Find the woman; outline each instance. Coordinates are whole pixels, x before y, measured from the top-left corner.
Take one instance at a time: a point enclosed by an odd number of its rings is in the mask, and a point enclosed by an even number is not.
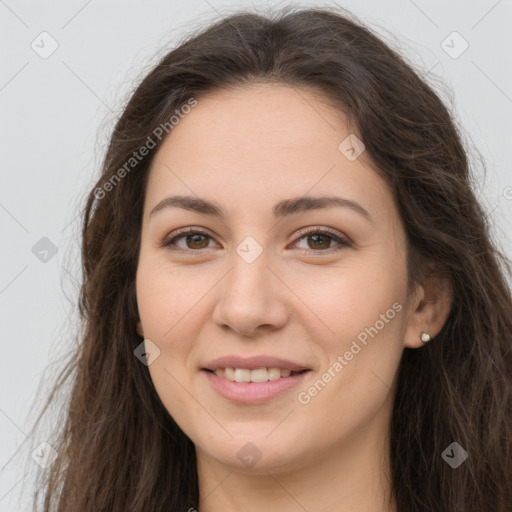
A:
[[[508,511],[512,509],[512,299],[505,277],[509,263],[491,243],[485,216],[470,186],[470,170],[463,144],[446,106],[401,57],[359,23],[332,9],[289,10],[271,18],[243,12],[224,19],[171,50],[140,84],[117,123],[104,162],[102,174],[88,198],[83,227],[83,282],[80,304],[85,330],[75,359],[67,370],[74,382],[64,427],[52,444],[59,456],[46,474],[44,510],[111,511],[263,510],[354,511]]]

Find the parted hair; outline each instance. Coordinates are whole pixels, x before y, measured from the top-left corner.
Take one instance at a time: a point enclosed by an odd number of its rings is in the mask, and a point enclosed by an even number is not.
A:
[[[492,241],[489,221],[473,190],[472,166],[456,120],[441,98],[404,56],[349,13],[332,8],[287,8],[269,15],[241,10],[194,32],[161,58],[134,90],[115,125],[102,164],[101,174],[87,197],[82,220],[81,243],[82,276],[78,307],[82,328],[76,351],[60,374],[46,408],[63,383],[70,382],[63,418],[51,442],[59,456],[39,477],[33,503],[40,497],[44,512],[181,512],[200,507],[194,444],[178,426],[158,398],[147,368],[133,354],[141,339],[134,330],[138,315],[135,287],[143,206],[150,164],[164,137],[102,197],[97,193],[147,141],[150,135],[193,97],[198,101],[208,92],[260,82],[312,87],[346,114],[376,172],[390,185],[407,237],[409,286],[437,273],[450,279],[454,304],[441,331],[430,343],[418,349],[405,348],[398,369],[398,382],[392,417],[390,444],[393,494],[400,512],[510,512],[512,508],[512,305],[509,281],[511,264]],[[468,457],[456,470],[444,461],[441,453],[454,441],[467,451]]]

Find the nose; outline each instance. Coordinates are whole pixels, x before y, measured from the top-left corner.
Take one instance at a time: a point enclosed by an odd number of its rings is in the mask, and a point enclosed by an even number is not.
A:
[[[282,328],[287,322],[289,313],[286,300],[290,292],[274,270],[269,267],[269,262],[264,251],[255,261],[249,263],[234,252],[232,268],[217,287],[218,299],[213,312],[213,319],[215,323],[224,329],[231,329],[241,336],[250,337],[257,337],[259,332],[268,332]]]

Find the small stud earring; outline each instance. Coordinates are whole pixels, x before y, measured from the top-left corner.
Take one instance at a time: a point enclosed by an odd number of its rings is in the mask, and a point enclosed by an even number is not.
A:
[[[141,322],[139,320],[136,325],[136,330],[137,334],[142,337],[144,336],[144,332],[142,328]]]
[[[421,341],[424,343],[428,343],[431,339],[430,335],[426,332],[422,332],[420,336]]]

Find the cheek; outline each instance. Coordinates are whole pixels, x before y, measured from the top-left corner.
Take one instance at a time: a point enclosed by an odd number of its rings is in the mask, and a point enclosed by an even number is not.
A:
[[[147,368],[156,391],[164,407],[184,431],[190,428],[186,419],[191,414],[200,414],[200,411],[194,411],[195,404],[185,390],[190,388],[187,360],[191,348],[191,342],[195,337],[199,324],[194,314],[197,310],[193,308],[195,300],[182,276],[168,268],[164,268],[161,262],[146,260],[140,262],[137,272],[136,285],[139,314],[144,330],[144,336],[158,347],[159,354]],[[183,411],[189,411],[184,416]]]
[[[405,310],[406,290],[406,276],[405,263],[398,254],[395,261],[384,255],[373,253],[370,258],[353,259],[335,272],[315,280],[315,285],[303,290],[303,295],[308,298],[307,303],[329,329],[326,330],[327,350],[331,352],[347,349],[350,342],[358,337],[364,344],[365,338],[371,339],[368,331],[375,335],[376,328],[382,345],[399,338],[405,314],[399,312]]]
[[[189,340],[193,340],[197,330],[198,322],[194,320],[193,298],[178,275],[164,268],[156,261],[151,262],[147,261],[140,264],[137,273],[137,298],[139,314],[144,330],[144,337],[148,339],[158,347],[159,356],[147,367],[156,390],[162,402],[171,415],[188,403],[183,393],[183,387],[187,388],[187,373],[186,368],[187,358],[191,348]]]
[[[166,340],[181,338],[185,339],[195,332],[194,327],[198,322],[190,322],[189,318],[194,317],[201,308],[194,307],[213,285],[214,279],[203,278],[197,274],[188,276],[187,270],[176,270],[156,259],[148,260],[140,262],[137,273],[137,298],[138,308],[145,334],[156,343],[166,344]],[[185,338],[177,331],[186,331],[189,335]]]
[[[299,390],[302,394],[298,400],[311,414],[312,418],[322,417],[322,411],[329,410],[333,420],[323,427],[329,432],[333,425],[336,429],[343,425],[348,430],[356,428],[359,423],[376,412],[389,397],[403,349],[403,340],[405,325],[406,274],[403,266],[382,257],[378,262],[353,265],[340,271],[336,280],[325,281],[323,288],[323,307],[322,296],[318,290],[309,296],[313,302],[311,308],[321,312],[320,317],[329,328],[318,342],[324,354],[324,364],[312,386]]]
[[[188,356],[194,348],[194,342],[199,336],[200,330],[207,320],[205,311],[201,302],[219,278],[206,272],[201,273],[194,269],[181,268],[177,270],[161,259],[148,259],[139,262],[136,279],[137,299],[140,318],[144,329],[144,336],[154,342],[160,351],[160,355],[149,367],[151,376],[162,399],[172,395],[178,399],[181,395],[180,386],[188,386],[191,373],[198,369],[192,367]]]

